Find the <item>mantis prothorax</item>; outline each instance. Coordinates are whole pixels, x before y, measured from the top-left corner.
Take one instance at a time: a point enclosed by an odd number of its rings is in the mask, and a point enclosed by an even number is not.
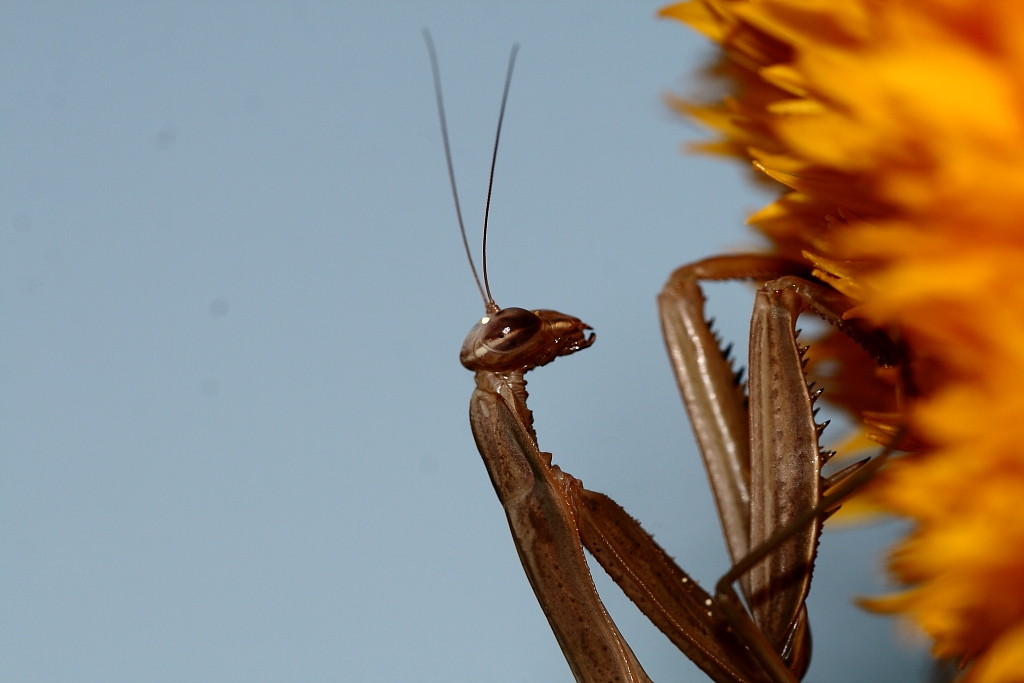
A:
[[[896,362],[897,350],[886,336],[842,316],[851,305],[844,296],[813,279],[802,264],[758,255],[720,256],[685,266],[674,272],[658,299],[665,341],[704,461],[734,567],[719,583],[714,597],[698,586],[619,505],[605,495],[587,490],[539,449],[527,400],[525,372],[592,345],[596,337],[582,321],[556,311],[498,307],[490,295],[486,266],[486,230],[491,188],[484,217],[483,286],[473,264],[461,215],[448,141],[436,53],[426,31],[450,180],[463,241],[485,308],[485,315],[470,331],[461,349],[460,362],[476,374],[469,415],[474,438],[506,515],[523,568],[575,677],[581,683],[650,681],[609,615],[596,590],[582,549],[586,548],[644,614],[712,679],[720,683],[793,683],[801,678],[810,661],[810,636],[805,605],[822,519],[888,456],[889,449],[862,469],[863,462],[824,479],[820,469],[830,454],[820,452],[813,404],[819,393],[808,388],[794,326],[800,311],[811,310],[845,331],[884,364]],[[760,281],[751,324],[748,390],[739,380],[704,318],[700,280],[739,279]],[[491,166],[491,180],[516,51],[514,46],[509,63]],[[746,610],[731,585],[738,580]]]

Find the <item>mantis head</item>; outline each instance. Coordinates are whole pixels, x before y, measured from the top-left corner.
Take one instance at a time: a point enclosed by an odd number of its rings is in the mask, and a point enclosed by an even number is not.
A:
[[[586,334],[592,328],[576,318],[551,310],[540,310],[532,311],[514,307],[500,310],[484,317],[469,331],[460,353],[460,362],[469,370],[499,372],[525,371],[547,364],[557,357],[570,354],[592,345],[596,337],[594,333]]]

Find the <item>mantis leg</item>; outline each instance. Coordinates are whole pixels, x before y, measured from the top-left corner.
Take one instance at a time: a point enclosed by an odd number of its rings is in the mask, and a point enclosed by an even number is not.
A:
[[[752,255],[715,257],[681,267],[674,272],[658,298],[663,333],[673,369],[698,442],[718,511],[730,557],[737,563],[749,550],[750,464],[747,398],[730,362],[719,348],[718,341],[705,320],[703,295],[698,284],[702,280],[755,279],[764,281],[807,269],[789,260]]]
[[[733,633],[725,612],[686,574],[623,509],[606,496],[585,490],[580,482],[550,463],[551,455],[539,451],[524,418],[525,405],[521,400],[521,377],[479,372],[470,407],[471,424],[477,444],[506,515],[523,567],[577,681],[588,683],[604,682],[651,683],[600,601],[581,548],[584,544],[633,601],[670,639],[717,683],[769,683],[757,660]]]
[[[517,407],[529,413],[517,394],[523,394],[521,375],[511,377],[479,371],[470,406],[471,427],[479,450],[507,517],[519,557],[544,613],[578,683],[651,683],[649,678],[609,615],[599,597],[583,553],[577,529],[576,512],[567,491],[579,482],[551,465],[551,454],[540,452]]]
[[[805,274],[807,267],[781,259],[748,255],[717,257],[686,266],[674,272],[659,298],[664,335],[677,380],[701,449],[729,550],[735,564],[804,511],[817,507],[823,490],[820,470],[826,458],[818,449],[817,438],[821,428],[813,420],[813,397],[808,391],[802,367],[803,350],[797,347],[794,328],[797,317],[806,307],[846,332],[884,364],[898,354],[888,337],[855,321],[842,319],[851,304],[842,294],[792,273]],[[798,677],[805,671],[811,653],[805,605],[821,522],[820,517],[796,531],[738,577],[758,631]],[[750,331],[749,400],[705,320],[699,279],[772,279],[757,294]]]
[[[842,317],[854,305],[847,297],[826,286],[790,274],[766,283],[757,294],[750,328],[749,407],[751,474],[750,523],[750,549],[760,547],[805,513],[820,506],[826,484],[820,470],[832,453],[821,453],[817,439],[824,425],[815,424],[813,403],[822,390],[811,394],[803,370],[803,349],[797,345],[795,327],[800,312],[809,309],[851,337],[884,365],[896,363],[900,352],[883,332],[867,327],[859,320]],[[820,514],[811,521],[795,529],[746,574],[747,603],[760,630],[795,673],[804,671],[811,655],[805,603],[823,518]]]
[[[580,485],[571,492],[578,512],[580,538],[597,561],[635,604],[683,653],[717,683],[765,683],[770,680],[752,654],[733,632],[726,615],[712,598],[675,563],[626,511],[605,495],[584,489]]]
[[[896,430],[889,444],[880,454],[870,461],[861,461],[830,477],[828,491],[814,508],[807,510],[780,529],[775,534],[753,549],[750,554],[732,567],[716,584],[715,602],[726,615],[735,632],[743,635],[743,640],[751,645],[751,652],[775,681],[791,682],[796,680],[779,657],[766,642],[749,615],[744,609],[732,585],[756,564],[768,556],[806,525],[826,516],[836,509],[842,500],[876,473],[891,455],[903,434],[903,428]]]
[[[750,521],[750,547],[756,547],[800,513],[817,505],[822,492],[821,468],[825,460],[818,447],[818,425],[814,422],[812,400],[803,370],[803,350],[796,345],[795,324],[802,307],[800,297],[789,289],[773,290],[770,283],[757,293],[750,329],[749,408],[751,474]],[[745,584],[748,604],[756,624],[767,641],[799,677],[806,668],[810,657],[810,640],[805,607],[821,525],[820,518],[802,527],[747,573]]]

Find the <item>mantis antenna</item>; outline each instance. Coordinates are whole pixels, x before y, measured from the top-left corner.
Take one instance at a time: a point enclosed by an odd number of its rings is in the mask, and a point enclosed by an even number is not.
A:
[[[516,57],[520,45],[516,43],[512,47],[509,60],[501,105],[499,115],[492,158],[483,226],[482,249],[482,265],[485,289],[490,303],[495,305],[490,293],[487,269],[487,231],[489,212],[497,153],[504,114]]]
[[[496,313],[499,309],[490,293],[487,270],[487,229],[496,160],[502,124],[508,96],[514,65],[519,46],[515,44],[511,50],[500,110],[492,158],[483,226],[482,253],[483,286],[477,272],[468,243],[458,196],[444,109],[438,60],[431,36],[427,29],[422,29],[430,57],[436,98],[448,170],[463,246],[472,271],[473,276],[488,313]]]

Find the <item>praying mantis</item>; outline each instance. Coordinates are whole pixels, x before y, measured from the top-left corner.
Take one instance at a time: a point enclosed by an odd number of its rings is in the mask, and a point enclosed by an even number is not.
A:
[[[681,267],[673,273],[658,298],[662,329],[671,362],[704,461],[733,566],[719,581],[713,595],[699,587],[627,512],[606,495],[585,489],[581,482],[552,463],[552,455],[540,450],[527,400],[525,373],[593,345],[596,336],[583,321],[556,311],[499,307],[491,296],[486,267],[486,229],[500,132],[518,45],[511,52],[500,110],[485,209],[481,284],[466,239],[449,145],[436,53],[428,31],[424,33],[430,57],[448,172],[465,250],[486,312],[468,334],[460,352],[461,365],[474,372],[476,386],[470,402],[470,421],[475,442],[506,514],[519,559],[577,682],[646,683],[650,680],[600,600],[583,551],[585,547],[628,597],[682,651],[716,683],[796,683],[810,663],[811,644],[805,604],[823,518],[885,462],[893,448],[825,478],[820,471],[831,454],[819,451],[818,438],[826,423],[816,424],[814,402],[821,392],[808,386],[804,371],[806,347],[798,346],[795,322],[802,311],[812,311],[848,334],[884,366],[899,363],[900,349],[883,333],[844,315],[853,302],[813,277],[806,264],[759,254],[717,256]],[[748,279],[758,283],[750,330],[748,382],[744,385],[705,318],[701,280]]]

